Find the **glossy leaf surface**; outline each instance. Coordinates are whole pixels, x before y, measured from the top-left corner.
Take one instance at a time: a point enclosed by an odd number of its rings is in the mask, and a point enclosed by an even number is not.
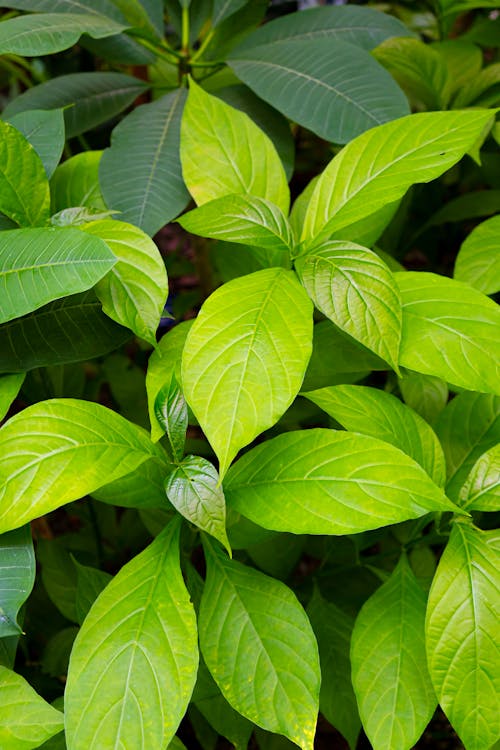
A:
[[[179,523],[173,522],[140,554],[123,567],[94,603],[77,637],[71,656],[65,700],[68,750],[86,750],[97,741],[102,747],[120,746],[125,750],[147,750],[164,747],[171,741],[187,707],[195,683],[198,660],[195,614],[182,578],[179,562]]]
[[[61,157],[65,139],[63,110],[53,110],[49,111],[39,110],[29,110],[13,116],[9,119],[10,124],[14,125],[32,145],[42,161],[48,178],[52,175]]]
[[[283,584],[238,562],[229,560],[225,554],[207,543],[205,547],[207,558],[207,577],[202,597],[199,617],[201,650],[208,667],[224,696],[234,708],[259,726],[288,737],[304,750],[312,750],[316,724],[319,697],[320,673],[317,645],[307,616],[293,593]]]
[[[35,561],[30,526],[24,527],[2,534],[0,538],[0,638],[15,635],[19,635],[22,631],[17,621],[19,610],[30,594],[35,580]]]
[[[174,461],[180,462],[184,454],[187,426],[188,428],[188,410],[186,402],[175,376],[173,369],[170,375],[170,379],[166,381],[156,397],[154,405],[154,410],[156,419],[167,436],[170,448]]]
[[[500,216],[495,216],[483,222],[475,228],[461,245],[456,261],[454,271],[454,278],[467,283],[485,294],[494,294],[500,290]]]
[[[187,337],[182,360],[182,386],[187,400],[219,459],[220,465],[219,474],[223,477],[236,453],[261,432],[275,423],[289,406],[299,391],[311,351],[312,325],[312,305],[292,272],[275,268],[257,272],[230,282],[213,293],[204,304]]]
[[[432,510],[454,509],[452,505],[419,465],[399,450],[385,442],[369,436],[324,429],[311,429],[285,433],[247,452],[230,470],[224,484],[227,504],[264,528],[295,533],[322,534],[348,534],[375,528],[424,515]]]

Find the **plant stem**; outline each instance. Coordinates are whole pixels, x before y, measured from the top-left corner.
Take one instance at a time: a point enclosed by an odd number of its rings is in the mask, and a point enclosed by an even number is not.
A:
[[[183,6],[182,11],[182,19],[181,42],[181,51],[183,55],[187,56],[189,53],[189,30],[190,32],[189,23],[189,9],[187,6]]]

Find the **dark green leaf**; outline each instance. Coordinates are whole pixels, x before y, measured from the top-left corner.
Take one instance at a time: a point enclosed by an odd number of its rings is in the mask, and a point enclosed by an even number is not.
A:
[[[184,449],[188,424],[188,409],[183,395],[175,376],[175,372],[172,371],[170,380],[166,382],[159,392],[155,399],[154,410],[156,418],[158,422],[167,436],[174,461],[180,462],[184,454]]]
[[[75,612],[78,623],[82,625],[94,602],[112,579],[112,576],[107,572],[88,566],[82,565],[73,558],[73,562],[76,569],[76,584],[75,607]]]
[[[72,560],[68,552],[55,540],[40,539],[37,544],[37,558],[41,565],[42,573],[42,580],[47,593],[51,601],[67,619],[73,622],[78,622],[76,611],[76,596],[77,574]]]
[[[65,134],[63,110],[30,110],[13,115],[8,121],[23,134],[36,150],[44,166],[47,177],[51,177],[61,157],[65,140]]]
[[[1,535],[0,540],[0,639],[7,636],[18,635],[23,631],[17,621],[19,610],[28,597],[33,587],[35,576],[35,560],[31,535],[31,530],[29,525]]]
[[[3,420],[16,396],[17,396],[25,378],[25,373],[18,373],[20,374],[2,375],[0,377],[0,421]]]

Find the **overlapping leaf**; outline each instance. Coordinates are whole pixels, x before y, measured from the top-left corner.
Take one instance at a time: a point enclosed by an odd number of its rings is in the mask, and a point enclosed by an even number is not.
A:
[[[13,115],[9,120],[10,124],[14,125],[32,145],[42,161],[48,178],[52,175],[61,157],[65,140],[65,135],[63,111],[55,109],[50,111],[38,110],[30,110]]]
[[[108,209],[101,194],[98,174],[102,151],[86,151],[69,158],[62,164],[57,167],[50,181],[52,208],[55,213],[70,207],[85,207],[102,210]]]
[[[500,510],[500,445],[497,444],[477,460],[460,492],[459,503],[468,510],[478,510],[495,511]]]
[[[0,638],[14,635],[18,635],[22,632],[17,620],[19,609],[28,597],[33,587],[35,576],[35,560],[30,526],[25,526],[13,531],[0,535]]]
[[[23,383],[25,376],[24,372],[19,374],[1,375],[0,378],[0,422],[4,418],[7,413],[9,408],[16,397]]]
[[[402,396],[406,404],[426,420],[429,424],[433,424],[436,419],[447,404],[449,395],[448,387],[445,381],[437,377],[409,371],[404,371],[402,378],[399,379],[399,385]]]
[[[468,283],[475,288],[486,294],[494,294],[500,291],[500,216],[495,216],[479,224],[468,236],[461,246],[455,263],[454,278]]]

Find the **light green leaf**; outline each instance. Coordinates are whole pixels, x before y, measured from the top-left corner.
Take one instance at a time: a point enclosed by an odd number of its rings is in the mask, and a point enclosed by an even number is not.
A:
[[[47,223],[50,213],[50,205],[49,186],[43,164],[34,148],[19,130],[9,123],[0,121],[0,211],[21,226],[43,225]]]
[[[77,295],[73,295],[51,303],[34,312],[0,326],[0,372],[20,372],[43,366],[83,361],[106,354],[122,345],[130,336],[130,331],[116,324],[103,314],[100,303],[93,290]]]
[[[4,375],[0,375],[0,421],[3,420],[9,409],[13,401],[15,400],[24,381],[25,373],[18,373],[20,374]]]
[[[431,676],[440,704],[467,750],[484,750],[500,739],[500,649],[498,643],[498,598],[500,558],[498,531],[485,532],[465,523],[455,522],[450,539],[441,559],[430,591],[426,623],[427,657]]]
[[[473,393],[463,393],[455,397],[446,407],[435,424],[435,430],[442,444],[446,460],[448,476],[446,490],[447,494],[452,500],[457,501],[462,487],[477,460],[488,450],[500,441],[500,398],[492,395]]]
[[[320,711],[331,724],[340,731],[347,741],[351,750],[355,749],[361,726],[356,700],[351,681],[350,642],[355,619],[341,610],[334,604],[324,599],[316,587],[307,608],[307,613],[318,642],[322,677],[320,695]]]
[[[468,283],[475,288],[486,294],[494,294],[500,291],[500,216],[494,216],[475,227],[462,244],[455,262],[454,278]]]
[[[2,721],[0,725],[0,745],[3,750],[32,750],[63,729],[64,721],[63,714],[44,701],[33,689],[23,677],[0,665],[0,704],[2,708]]]
[[[230,53],[229,64],[239,78],[257,94],[289,118],[310,129],[321,137],[339,143],[344,143],[368,129],[408,113],[408,104],[402,92],[387,72],[362,48],[337,40],[333,43],[328,37],[293,39],[267,43],[249,47],[245,44]]]
[[[254,245],[271,250],[289,251],[293,245],[292,233],[286,217],[279,208],[265,199],[250,195],[232,194],[208,202],[182,216],[178,221],[185,230],[201,236],[237,243]]]
[[[500,511],[500,445],[497,444],[477,460],[460,492],[459,504],[467,510]]]
[[[198,205],[229,194],[237,193],[250,194],[273,203],[287,215],[289,204],[289,191],[283,166],[271,140],[247,115],[206,92],[191,80],[189,94],[184,112],[181,129],[181,156],[183,176],[188,188]]]
[[[182,461],[185,445],[187,426],[188,428],[188,408],[182,392],[176,379],[174,370],[172,369],[169,380],[163,386],[156,397],[154,407],[156,419],[167,436],[171,453],[174,461],[178,462]]]
[[[436,435],[432,429],[421,417],[390,394],[378,389],[355,385],[339,385],[302,394],[325,411],[342,425],[345,429],[381,439],[400,449],[418,463],[438,486],[444,486],[446,477],[445,461],[442,449]]]
[[[86,223],[111,218],[115,212],[106,210],[106,211],[94,208],[88,208],[84,206],[77,206],[64,209],[52,215],[50,220],[52,226],[60,227],[73,226],[79,226]]]
[[[108,18],[94,14],[46,13],[33,15],[28,15],[11,18],[0,23],[0,54],[11,54],[37,57],[56,53],[75,45],[83,33],[95,38],[101,38],[114,35],[127,28],[127,24],[120,24]]]
[[[168,281],[164,262],[154,242],[140,229],[125,222],[108,219],[81,225],[81,231],[102,239],[111,250],[118,261],[111,271],[97,285],[95,291],[102,303],[104,312],[117,322],[133,330],[136,335],[156,345],[156,333],[168,294]]]
[[[109,573],[89,566],[82,565],[73,558],[73,562],[76,569],[77,579],[75,602],[75,611],[78,623],[82,625],[95,600],[110,582],[113,578]]]
[[[390,748],[410,750],[419,739],[436,709],[437,702],[426,665],[425,636],[426,597],[411,569],[404,554],[391,576],[366,602],[357,617],[352,635],[351,647],[352,679],[364,728],[374,750],[386,750]]]
[[[293,593],[283,584],[253,569],[228,559],[224,553],[207,542],[205,546],[207,562],[207,576],[200,607],[200,645],[204,660],[225,698],[241,714],[263,728],[287,736],[304,750],[312,750],[319,702],[320,672],[317,645],[307,616]]]
[[[99,165],[103,151],[86,151],[72,157],[57,167],[50,181],[51,197],[53,211],[57,212],[70,207],[85,207],[102,210],[108,210],[102,196],[98,176]]]
[[[93,491],[92,496],[101,502],[117,506],[142,509],[160,508],[173,514],[173,510],[166,500],[164,488],[165,478],[174,467],[166,462],[153,459],[144,462],[136,469],[122,477]]]
[[[295,533],[340,535],[359,532],[422,516],[433,510],[457,510],[416,462],[388,443],[370,436],[325,429],[310,429],[285,433],[250,450],[231,468],[224,483],[227,505],[264,528]]]
[[[219,459],[221,479],[237,452],[263,431],[275,424],[290,405],[299,391],[311,352],[312,336],[312,304],[292,272],[276,268],[263,270],[229,282],[214,292],[203,305],[188,335],[182,357],[182,386],[187,400]]]
[[[425,419],[429,424],[433,424],[441,412],[445,407],[448,401],[449,394],[446,382],[441,379],[434,376],[422,374],[405,370],[402,377],[399,380],[399,385],[403,399],[407,405]]]
[[[316,243],[374,213],[380,208],[401,198],[412,184],[429,181],[437,177],[460,160],[474,144],[491,118],[491,113],[477,110],[464,112],[419,113],[382,125],[363,134],[351,142],[331,161],[322,174],[311,197],[301,239],[309,241],[314,238]]]
[[[12,116],[9,121],[32,145],[42,161],[48,178],[52,175],[61,157],[65,140],[64,118],[62,109],[49,111],[39,110],[31,110]]]
[[[464,283],[431,273],[417,272],[395,273],[403,304],[403,328],[399,364],[412,370],[439,377],[454,385],[473,391],[500,393],[500,308],[486,296]]]
[[[1,232],[0,237],[0,281],[3,292],[0,302],[0,324],[21,316],[56,299],[87,290],[98,282],[116,264],[116,258],[106,244],[98,238],[87,237],[74,228],[27,228]]]
[[[0,468],[0,532],[16,528],[30,520],[92,492],[99,487],[132,471],[150,457],[163,462],[163,451],[152,444],[146,432],[105,407],[95,403],[68,399],[54,399],[32,405],[8,420],[0,430],[0,453],[2,457]]]
[[[232,554],[226,532],[226,511],[224,495],[216,469],[210,462],[201,457],[191,455],[185,457],[181,464],[175,468],[165,481],[165,491],[169,500],[181,515],[200,529],[210,534],[220,542]]]
[[[112,0],[114,5],[120,10],[123,15],[131,25],[140,29],[150,36],[152,34],[158,38],[163,36],[164,27],[163,22],[163,4],[162,0]]]
[[[17,620],[19,610],[30,594],[35,580],[35,559],[30,526],[25,526],[0,536],[0,638],[21,634],[22,630]]]
[[[186,98],[185,89],[178,89],[153,102],[134,109],[112,132],[110,148],[104,151],[99,170],[100,180],[105,201],[112,208],[121,212],[123,220],[136,225],[151,236],[183,210],[190,199],[183,182],[179,152],[181,118]]]
[[[100,72],[76,73],[53,78],[26,91],[12,100],[4,111],[3,116],[8,118],[17,113],[30,110],[65,108],[64,115],[67,139],[91,129],[117,115],[134,101],[142,93],[148,89],[148,84],[141,80],[122,73],[99,71]]]
[[[296,266],[299,277],[316,307],[344,331],[386,361],[397,371],[402,321],[401,299],[397,285],[389,268],[374,252],[353,243],[331,241],[316,246],[297,259]]]
[[[171,740],[186,710],[195,683],[198,658],[196,620],[179,564],[179,522],[170,523],[151,545],[121,569],[94,603],[77,637],[71,656],[65,695],[67,750],[88,750],[92,745],[102,747],[120,747],[124,750],[148,750],[165,747]]]
[[[157,419],[155,406],[159,395],[165,385],[171,382],[173,374],[178,385],[182,388],[181,377],[181,357],[186,338],[193,321],[186,321],[177,325],[162,337],[156,349],[152,353],[149,359],[146,377],[146,387],[148,399],[148,408],[151,425],[151,440],[156,443],[165,433],[165,426]]]
[[[467,84],[462,87],[457,94],[453,102],[453,107],[456,109],[473,105],[491,88],[500,84],[500,63],[495,63],[488,66],[481,71]]]
[[[462,88],[466,83],[479,74],[483,64],[483,52],[478,46],[461,38],[455,38],[432,43],[432,49],[438,52],[439,56],[443,59],[448,71],[448,88],[450,93],[453,94]]]
[[[40,539],[37,543],[37,560],[41,565],[43,583],[49,598],[66,619],[77,623],[76,606],[76,592],[77,578],[76,571],[69,553],[55,540]]]

